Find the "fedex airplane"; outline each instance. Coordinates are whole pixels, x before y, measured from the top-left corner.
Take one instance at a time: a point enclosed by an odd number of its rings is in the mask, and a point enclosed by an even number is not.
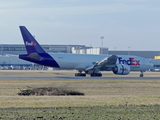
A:
[[[100,77],[102,76],[101,71],[113,71],[114,74],[121,75],[126,75],[130,73],[130,71],[140,71],[140,77],[143,77],[143,72],[144,72],[153,66],[153,64],[148,60],[144,58],[136,56],[113,55],[97,55],[81,54],[77,54],[57,53],[46,53],[43,49],[31,34],[27,29],[25,26],[20,26],[20,29],[24,42],[27,52],[27,54],[19,55],[19,58],[28,61],[36,63],[41,65],[58,68],[63,69],[73,69],[78,70],[78,73],[75,73],[75,76],[86,76],[86,74],[90,75],[92,77],[98,76]]]

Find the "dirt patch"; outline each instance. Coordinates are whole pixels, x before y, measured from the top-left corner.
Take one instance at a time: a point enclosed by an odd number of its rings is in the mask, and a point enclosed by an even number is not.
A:
[[[85,94],[74,90],[70,90],[64,87],[58,87],[60,88],[52,87],[48,87],[34,88],[29,87],[25,90],[21,90],[20,88],[20,93],[19,91],[18,95],[23,96],[31,96],[29,95],[42,96],[46,95],[49,96],[61,96],[76,95],[82,95],[82,96]]]

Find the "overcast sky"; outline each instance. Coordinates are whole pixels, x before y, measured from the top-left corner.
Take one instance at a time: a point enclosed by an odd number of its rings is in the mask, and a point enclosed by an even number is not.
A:
[[[0,44],[23,44],[22,38],[20,33],[19,26],[26,26],[29,31],[36,37],[37,41],[41,44],[52,44],[61,45],[59,44],[83,45],[97,47],[101,47],[102,43],[101,36],[104,36],[103,43],[103,47],[107,47],[110,50],[149,50],[153,51],[156,50],[160,51],[160,0],[0,0]]]

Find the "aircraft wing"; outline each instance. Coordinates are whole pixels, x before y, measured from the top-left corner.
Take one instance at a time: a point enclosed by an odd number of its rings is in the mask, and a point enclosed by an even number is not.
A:
[[[112,55],[112,56],[104,58],[104,59],[99,62],[96,62],[95,65],[91,66],[86,69],[86,71],[92,70],[96,70],[101,71],[106,70],[106,68],[110,68],[114,67],[117,61],[117,57],[118,59],[117,55]]]

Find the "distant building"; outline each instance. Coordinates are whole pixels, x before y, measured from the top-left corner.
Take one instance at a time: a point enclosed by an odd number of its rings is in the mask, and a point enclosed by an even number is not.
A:
[[[101,47],[93,48],[87,48],[87,47],[83,49],[74,49],[73,47],[72,52],[72,53],[85,54],[108,54],[108,48],[99,48]]]
[[[99,48],[91,48],[86,50],[86,53],[89,54],[108,54],[108,48],[103,48],[97,47]]]
[[[154,56],[159,56],[160,55],[160,51],[108,51],[108,54],[121,55],[132,55],[139,56],[149,59],[153,59],[156,57]]]
[[[154,59],[156,55],[157,56],[160,56],[160,51],[116,51],[118,50],[114,51],[109,51],[108,48],[103,48],[103,49],[99,47],[99,48],[88,47],[84,45],[41,45],[43,49],[47,52],[54,53],[68,53],[85,54],[109,54],[113,55],[111,54],[118,55],[134,55],[139,56],[150,59]],[[26,49],[24,45],[25,44],[0,44],[0,55],[13,54],[13,55],[26,54]]]
[[[41,45],[43,49],[47,52],[56,53],[72,53],[72,48],[76,49],[75,50],[85,49],[88,48],[84,45]],[[25,44],[0,44],[0,55],[12,54],[17,55],[22,54],[26,54],[26,49],[24,45]]]

